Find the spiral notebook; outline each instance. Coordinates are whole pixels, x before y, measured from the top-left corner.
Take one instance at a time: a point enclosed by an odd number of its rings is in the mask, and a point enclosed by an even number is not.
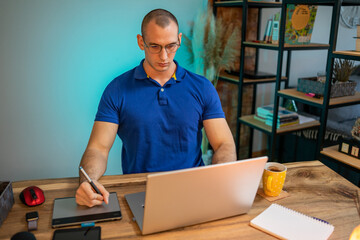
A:
[[[281,239],[301,239],[301,240],[305,239],[309,240],[313,239],[315,240],[328,239],[334,230],[334,226],[322,220],[305,215],[277,204],[273,204],[256,217],[250,221],[250,225],[265,232],[274,236]]]

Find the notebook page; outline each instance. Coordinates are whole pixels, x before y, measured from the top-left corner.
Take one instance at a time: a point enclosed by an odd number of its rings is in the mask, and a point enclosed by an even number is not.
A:
[[[301,240],[305,239],[309,240],[313,239],[315,240],[328,239],[334,230],[334,226],[330,224],[321,221],[305,215],[277,204],[273,204],[265,210],[251,221],[250,225],[274,236],[283,239],[297,239]]]

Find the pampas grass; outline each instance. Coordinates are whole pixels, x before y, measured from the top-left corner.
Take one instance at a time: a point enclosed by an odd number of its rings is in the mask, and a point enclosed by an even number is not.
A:
[[[226,24],[220,18],[216,19],[213,14],[211,7],[206,10],[203,10],[198,13],[191,28],[190,36],[183,35],[183,42],[187,49],[189,54],[189,63],[193,65],[196,73],[204,76],[213,83],[216,88],[218,80],[218,75],[222,69],[230,70],[234,67],[236,59],[239,53],[236,49],[237,44],[240,36],[239,31],[233,24]],[[203,130],[202,151],[204,155],[208,155],[208,149],[209,143],[206,137],[204,129]],[[204,163],[207,165],[211,163],[211,159]]]
[[[353,61],[346,59],[343,60],[339,59],[335,59],[333,69],[333,77],[336,82],[338,81],[341,82],[346,82],[349,80],[350,76],[357,67]]]
[[[239,30],[232,24],[225,24],[220,18],[216,19],[213,14],[211,7],[206,10],[203,10],[198,13],[191,28],[190,36],[183,35],[184,41],[183,41],[189,53],[189,63],[194,65],[195,71],[197,73],[204,76],[212,82],[216,88],[219,72],[224,69],[229,70],[233,68],[238,54],[236,47],[239,37]]]

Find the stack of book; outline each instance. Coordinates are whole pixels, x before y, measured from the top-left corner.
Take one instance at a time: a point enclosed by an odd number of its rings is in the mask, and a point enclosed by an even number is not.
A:
[[[297,124],[299,123],[299,115],[295,112],[290,111],[284,108],[279,106],[277,121],[277,128]],[[273,105],[268,105],[266,106],[258,107],[256,111],[256,115],[253,117],[256,119],[263,122],[267,125],[272,126],[273,118],[273,109],[274,111]]]
[[[275,14],[269,19],[268,20],[265,29],[263,40],[266,43],[270,43],[277,44],[279,39],[279,32],[280,16],[280,12],[279,12]]]
[[[254,118],[265,123],[267,118],[267,115],[271,114],[272,116],[274,108],[272,103],[271,105],[263,106],[257,108],[256,111],[256,116],[255,114]],[[286,109],[280,106],[279,105],[279,110],[284,110]]]

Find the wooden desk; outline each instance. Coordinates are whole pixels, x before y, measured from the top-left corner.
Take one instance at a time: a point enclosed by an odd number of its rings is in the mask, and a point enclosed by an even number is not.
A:
[[[289,197],[276,201],[277,203],[308,215],[323,219],[334,225],[335,229],[330,239],[348,239],[353,229],[360,224],[359,211],[357,207],[359,202],[359,188],[354,185],[318,161],[288,163],[288,173],[285,184],[285,189],[290,193]],[[165,232],[146,236],[141,235],[136,223],[132,221],[132,216],[123,194],[136,192],[145,190],[146,174],[135,174],[131,175],[111,176],[104,176],[100,181],[110,191],[117,191],[123,216],[123,220],[106,222],[95,224],[102,227],[102,239],[193,239],[274,239],[273,237],[249,226],[250,221],[272,203],[257,195],[253,206],[249,213],[221,220],[196,225]],[[40,218],[38,231],[33,231],[37,239],[51,239],[54,229],[51,228],[51,221],[54,198],[74,196],[78,183],[78,178],[67,178],[63,179],[39,180],[15,182],[13,184],[15,203],[10,213],[0,229],[0,239],[8,239],[17,232],[26,230],[25,213],[31,211],[38,210]],[[20,202],[19,197],[21,190],[30,185],[37,185],[45,191],[46,202],[42,205],[33,208],[27,207]]]

